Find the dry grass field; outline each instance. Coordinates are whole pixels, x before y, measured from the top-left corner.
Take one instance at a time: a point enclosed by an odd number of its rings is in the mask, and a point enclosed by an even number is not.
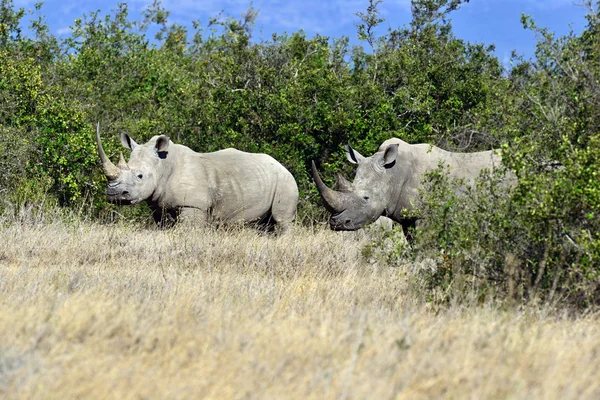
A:
[[[364,234],[340,234],[321,228],[298,228],[293,234],[277,238],[250,230],[196,230],[183,228],[161,231],[140,227],[71,222],[18,223],[7,221],[0,226],[0,398],[9,399],[420,399],[432,398],[517,399],[600,399],[600,317],[596,314],[575,317],[541,310],[504,310],[492,304],[434,310],[411,294],[408,266],[391,267],[363,260]]]

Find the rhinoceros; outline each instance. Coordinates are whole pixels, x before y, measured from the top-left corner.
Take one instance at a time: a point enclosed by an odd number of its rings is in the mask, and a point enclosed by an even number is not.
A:
[[[279,225],[278,230],[283,233],[289,229],[295,217],[299,194],[295,179],[287,169],[269,155],[244,152],[231,148],[209,153],[198,153],[183,145],[173,143],[167,135],[156,135],[146,143],[139,146],[127,133],[121,133],[121,144],[132,152],[128,164],[121,153],[118,165],[114,165],[104,153],[97,124],[96,134],[97,147],[103,171],[108,180],[107,200],[120,204],[135,204],[145,200],[151,209],[155,222],[160,226],[180,220],[203,224],[214,221],[225,222],[260,222],[272,226]]]
[[[472,184],[484,169],[492,170],[501,166],[501,156],[494,150],[471,153],[460,153],[450,152],[428,144],[409,144],[398,138],[385,140],[374,155],[365,158],[349,145],[345,145],[347,160],[357,165],[355,180],[350,182],[338,174],[337,181],[338,190],[333,190],[327,187],[320,177],[313,160],[312,165],[313,178],[325,206],[331,214],[330,227],[334,230],[356,230],[378,219],[379,216],[386,216],[401,224],[405,234],[410,237],[409,229],[415,226],[416,218],[411,213],[416,204],[425,174],[436,169],[441,165],[448,168],[450,178],[464,179],[465,184]],[[507,182],[512,181],[513,177],[508,177]]]

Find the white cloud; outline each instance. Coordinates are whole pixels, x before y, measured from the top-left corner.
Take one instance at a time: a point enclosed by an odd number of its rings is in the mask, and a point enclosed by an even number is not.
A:
[[[316,33],[327,35],[358,23],[357,12],[365,10],[368,3],[362,0],[256,0],[252,2],[252,6],[259,11],[257,23],[257,27],[263,26],[276,27],[283,30],[294,31],[301,29],[311,34]],[[247,10],[250,4],[250,0],[226,0],[217,2],[209,1],[183,0],[165,0],[163,4],[167,10],[171,11],[173,18],[184,18],[188,21],[200,18],[204,24],[209,17],[216,16],[219,12],[224,11],[224,16],[240,17],[243,12]],[[410,0],[391,0],[381,3],[379,7],[383,17],[400,12],[410,11]]]
[[[476,0],[472,0],[467,6],[477,3],[479,6],[483,5],[485,10],[488,11],[500,6],[507,7],[516,7],[526,9],[555,10],[567,7],[572,7],[573,5],[581,3],[581,0]]]
[[[69,27],[65,27],[56,30],[56,34],[60,36],[65,35],[69,35],[71,32],[71,28]]]
[[[291,33],[302,29],[310,36],[316,34],[337,37],[343,32],[349,33],[356,32],[355,25],[360,21],[356,13],[360,11],[365,12],[368,5],[368,0],[195,0],[162,0],[162,6],[171,13],[169,22],[188,25],[194,20],[200,20],[202,26],[206,26],[210,17],[214,17],[223,11],[223,17],[240,18],[251,4],[259,12],[255,30],[269,36],[274,32],[282,33],[284,31]],[[103,15],[117,8],[118,0],[46,0],[41,12],[52,21],[58,34],[68,34],[66,26],[71,26],[74,20],[99,9]],[[378,6],[385,23],[381,25],[385,28],[388,24],[397,25],[398,16],[405,16],[410,14],[410,0],[386,0]],[[140,20],[141,12],[151,4],[153,0],[127,0],[131,19]],[[35,0],[15,0],[16,4],[33,6]]]
[[[498,3],[504,6],[513,7],[517,5],[522,8],[546,10],[555,10],[567,7],[571,7],[581,1],[579,0],[478,0],[489,6],[490,3],[496,3],[496,7]]]
[[[36,1],[34,0],[15,0],[13,3],[13,5],[17,8],[21,8],[21,7],[25,8],[34,5]]]
[[[527,2],[539,9],[555,9],[562,8],[567,6],[571,6],[576,3],[572,0],[527,0]]]

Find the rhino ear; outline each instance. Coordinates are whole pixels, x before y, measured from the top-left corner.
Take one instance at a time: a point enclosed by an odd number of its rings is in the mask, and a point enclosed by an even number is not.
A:
[[[364,157],[350,146],[349,144],[345,144],[346,158],[347,156],[348,162],[349,161],[354,164],[358,164],[362,162],[364,159]]]
[[[123,146],[128,149],[131,150],[135,149],[138,145],[127,133],[123,132],[121,132],[120,139]]]
[[[383,167],[388,168],[392,167],[395,163],[397,158],[398,150],[398,144],[390,144],[385,150],[382,158],[381,163]]]
[[[169,146],[170,140],[171,139],[167,136],[165,135],[161,135],[157,138],[155,146],[156,152],[160,154],[161,153],[167,152]]]

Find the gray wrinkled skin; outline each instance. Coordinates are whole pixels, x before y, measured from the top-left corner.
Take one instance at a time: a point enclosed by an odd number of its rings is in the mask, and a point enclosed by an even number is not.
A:
[[[472,184],[484,169],[491,169],[501,167],[501,156],[494,151],[487,151],[472,153],[452,153],[427,144],[409,144],[395,137],[384,142],[375,154],[365,158],[347,144],[345,153],[349,161],[357,165],[355,180],[350,182],[339,176],[337,180],[338,191],[331,190],[324,185],[313,163],[313,176],[326,208],[331,212],[330,227],[334,230],[356,230],[375,221],[381,216],[386,216],[401,224],[405,232],[415,224],[415,218],[409,214],[417,203],[419,192],[425,173],[437,169],[440,164],[448,168],[450,178],[464,179],[466,185]],[[513,182],[514,178],[509,176],[508,180]]]
[[[97,131],[97,144],[103,170],[108,179],[107,196],[109,201],[121,204],[136,204],[145,200],[152,210],[155,221],[160,225],[180,220],[197,224],[204,224],[212,222],[278,223],[280,231],[287,231],[295,218],[299,194],[297,185],[291,173],[273,158],[265,154],[246,153],[232,148],[210,153],[197,153],[185,146],[173,143],[166,135],[155,136],[143,145],[139,145],[125,133],[121,134],[121,143],[132,152],[128,163],[122,158],[117,167],[105,156]]]

